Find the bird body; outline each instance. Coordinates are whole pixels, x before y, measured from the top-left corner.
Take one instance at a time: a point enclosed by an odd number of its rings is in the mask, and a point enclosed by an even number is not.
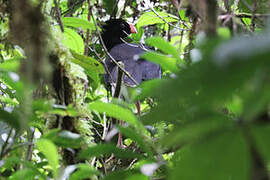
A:
[[[113,47],[109,52],[112,57],[117,61],[121,61],[124,65],[124,69],[130,74],[130,76],[134,78],[139,85],[142,81],[143,81],[155,78],[160,78],[161,76],[161,69],[159,65],[153,63],[143,59],[139,56],[146,52],[143,48],[135,44],[131,44],[123,43],[122,44],[118,44]],[[105,81],[108,83],[115,83],[117,78],[117,67],[110,57],[108,56],[105,61],[105,63],[107,67],[107,72],[105,75]],[[124,79],[124,83],[127,85],[132,86],[136,85],[134,81],[127,76],[125,76]]]
[[[106,73],[105,76],[105,81],[107,85],[114,83],[116,83],[117,77],[117,67],[116,63],[112,59],[112,58],[118,62],[120,61],[124,64],[124,68],[130,75],[134,80],[133,80],[129,77],[125,75],[123,79],[125,84],[131,86],[138,85],[133,81],[135,80],[139,85],[143,81],[161,77],[161,70],[160,66],[156,64],[140,58],[140,54],[141,55],[146,52],[146,49],[136,44],[126,43],[123,39],[132,33],[136,33],[136,30],[134,26],[128,23],[121,19],[112,19],[108,21],[103,27],[102,38],[105,45],[110,55],[106,57],[105,64]]]

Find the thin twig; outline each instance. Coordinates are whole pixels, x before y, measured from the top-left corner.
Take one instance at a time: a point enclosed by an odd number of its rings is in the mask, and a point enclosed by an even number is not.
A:
[[[125,0],[124,7],[120,14],[120,18],[124,16],[127,5],[128,4],[130,0]]]
[[[115,89],[115,85],[113,84],[114,82],[115,83],[111,73],[110,73],[108,68],[106,64],[106,63],[103,62],[103,60],[96,51],[97,50],[93,49],[88,45],[88,47],[91,51],[95,53],[95,54],[98,58],[100,62],[104,65],[106,72],[108,72],[108,73],[110,77],[113,82],[113,83],[111,83],[111,87],[112,85]]]
[[[115,98],[119,98],[120,94],[121,88],[123,77],[123,72],[119,69],[121,68],[116,69],[118,70],[117,77],[116,89],[115,90],[113,96]],[[120,62],[119,64],[124,68],[124,64]]]
[[[96,133],[99,137],[100,138],[102,139],[102,136],[101,135],[95,127],[91,127],[95,130]]]
[[[233,13],[232,11],[233,15],[233,19],[232,17],[233,25],[233,29],[234,35],[236,32],[237,28],[237,24],[235,18],[236,16],[235,15],[236,9],[237,11],[238,4],[240,0],[235,0],[234,4]]]
[[[114,98],[118,98],[120,97],[121,87],[123,79],[123,71],[120,70],[120,68],[117,68],[118,71],[117,76],[117,82],[115,90],[113,96]],[[122,136],[121,132],[119,132],[118,137],[118,139],[117,146],[121,148],[123,146],[122,141]],[[123,122],[121,119],[119,122],[119,125],[122,125],[123,123]],[[120,62],[121,67],[125,68],[124,67],[124,64]]]
[[[179,48],[178,47],[179,51],[181,51],[182,43],[183,43],[183,39],[184,31],[181,31],[180,37]]]
[[[119,0],[117,0],[113,7],[113,8],[112,12],[111,17],[115,18],[117,13],[116,9],[117,11],[117,6],[119,2]]]
[[[28,135],[28,141],[31,143],[28,147],[26,155],[26,159],[27,161],[31,161],[32,158],[33,146],[32,142],[34,137],[35,130],[33,127],[33,130],[30,128],[27,133]]]
[[[12,130],[14,129],[11,128],[7,137],[7,138],[2,147],[0,158],[2,159],[6,153],[7,149],[6,151],[6,148],[8,144],[8,142],[12,133]]]
[[[87,56],[88,54],[88,47],[90,34],[90,30],[88,28],[86,34],[85,46],[84,51],[84,55]],[[91,12],[90,0],[87,0],[88,6],[88,21],[90,21],[91,16],[90,12]]]
[[[133,160],[132,161],[126,169],[127,169],[127,170],[131,168],[131,167],[137,160],[137,158],[136,158]]]
[[[258,1],[254,0],[252,2],[252,10],[251,25],[252,29],[251,29],[253,33],[255,30],[255,15],[257,7],[257,2]]]
[[[5,150],[5,152],[3,152],[3,156],[2,154],[1,159],[9,152],[13,151],[23,146],[35,145],[33,143],[25,142],[26,143],[21,143],[17,145],[12,147],[13,148],[10,147]]]
[[[224,0],[224,4],[225,8],[227,11],[228,12],[230,13],[231,11],[229,4],[229,1],[228,0]]]
[[[252,7],[248,4],[246,0],[241,0],[244,5],[251,11],[252,11]]]
[[[96,56],[97,56],[100,63],[104,64],[104,62],[102,61],[104,61],[96,51],[96,50],[92,48],[88,45],[88,49],[93,52],[94,52]]]
[[[64,32],[64,29],[63,24],[61,18],[61,14],[58,4],[57,0],[54,0],[54,2],[56,10],[56,19],[59,25],[62,32]]]
[[[64,16],[67,16],[75,11],[76,11],[76,7],[81,7],[81,6],[84,2],[86,0],[79,0],[81,1],[76,1],[76,3],[74,3],[70,6],[68,10],[67,10],[60,15]]]
[[[26,143],[21,143],[17,145],[15,145],[11,148],[7,149],[9,150],[5,152],[5,154],[9,151],[10,152],[15,150],[23,146],[35,145],[34,144],[33,142],[24,142]]]
[[[94,167],[95,162],[97,158],[95,157],[94,157],[91,163],[91,166]]]
[[[103,131],[102,140],[105,140],[105,138],[107,135],[108,129],[107,124],[107,120],[105,112],[103,115]]]
[[[256,13],[252,15],[250,14],[244,13],[241,13],[234,15],[239,18],[251,18],[252,16],[257,17],[269,17],[270,15],[270,14],[260,14]]]
[[[167,24],[179,30],[188,31],[191,29],[184,29],[178,26],[176,26],[169,22],[161,16],[159,15],[157,11],[153,8],[153,6],[147,2],[148,7],[153,11],[151,12],[153,12],[162,20]]]

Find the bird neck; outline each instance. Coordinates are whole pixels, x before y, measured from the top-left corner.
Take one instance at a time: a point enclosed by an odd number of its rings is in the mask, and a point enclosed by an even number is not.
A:
[[[102,34],[102,39],[108,51],[109,51],[115,46],[119,44],[123,43],[119,36],[113,36],[111,32],[110,33],[106,33],[106,32]]]

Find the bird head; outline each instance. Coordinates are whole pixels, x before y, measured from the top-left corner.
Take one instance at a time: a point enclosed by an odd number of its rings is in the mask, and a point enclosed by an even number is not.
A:
[[[110,33],[115,36],[122,37],[120,38],[124,38],[126,37],[132,33],[136,33],[136,29],[135,29],[134,25],[128,23],[122,19],[111,19],[107,21],[106,21],[104,26],[102,28],[104,33]]]
[[[102,38],[104,42],[107,49],[111,49],[113,46],[122,42],[121,38],[124,38],[128,36],[132,33],[136,33],[136,29],[135,29],[134,25],[128,23],[122,19],[111,19],[107,21],[106,20],[105,25],[102,26]]]

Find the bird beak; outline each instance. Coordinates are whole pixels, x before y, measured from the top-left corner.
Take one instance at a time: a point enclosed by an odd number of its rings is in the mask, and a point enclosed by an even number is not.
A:
[[[129,24],[131,33],[137,33],[135,26],[131,24]]]

